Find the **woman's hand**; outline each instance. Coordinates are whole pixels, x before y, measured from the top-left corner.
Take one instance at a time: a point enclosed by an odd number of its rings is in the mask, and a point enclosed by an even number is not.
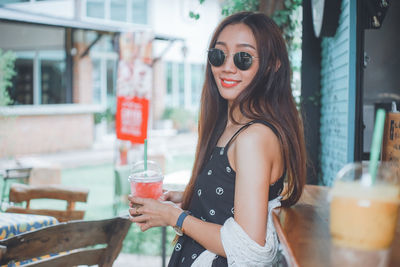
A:
[[[168,190],[164,191],[162,196],[158,199],[161,201],[170,201],[174,203],[179,205],[180,206],[183,199],[183,192],[181,191],[166,191]]]
[[[147,198],[141,198],[129,196],[128,198],[130,202],[129,205],[129,213],[131,216],[130,220],[135,223],[140,227],[141,231],[145,231],[153,227],[175,225],[177,220],[179,216],[182,211],[183,210],[174,203],[170,201],[162,202],[161,201]],[[142,206],[140,206],[133,204],[138,204]]]

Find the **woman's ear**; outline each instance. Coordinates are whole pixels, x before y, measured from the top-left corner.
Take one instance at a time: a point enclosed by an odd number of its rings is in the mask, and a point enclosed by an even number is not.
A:
[[[275,71],[276,73],[279,69],[281,65],[281,64],[280,60],[277,60],[275,66]]]
[[[281,65],[281,62],[278,60],[277,60],[275,65],[274,72],[277,72],[279,69]],[[272,66],[270,64],[267,68],[267,72],[268,71],[270,70]]]

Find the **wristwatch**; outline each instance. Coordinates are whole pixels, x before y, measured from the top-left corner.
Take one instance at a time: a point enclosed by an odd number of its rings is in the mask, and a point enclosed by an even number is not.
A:
[[[189,212],[187,211],[183,211],[179,216],[176,224],[173,228],[176,233],[178,236],[182,236],[183,234],[183,229],[182,227],[184,219],[189,215]]]

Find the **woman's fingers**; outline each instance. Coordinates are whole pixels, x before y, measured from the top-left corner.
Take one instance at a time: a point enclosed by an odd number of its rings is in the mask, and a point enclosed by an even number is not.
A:
[[[134,217],[139,216],[141,214],[138,210],[138,208],[140,207],[137,206],[129,208],[129,210],[128,210],[130,215]]]
[[[136,224],[141,230],[143,232],[151,228],[151,226],[147,223],[136,223]]]
[[[152,199],[150,199],[135,197],[131,195],[129,195],[128,198],[129,201],[136,204],[140,204],[143,205],[150,200]]]

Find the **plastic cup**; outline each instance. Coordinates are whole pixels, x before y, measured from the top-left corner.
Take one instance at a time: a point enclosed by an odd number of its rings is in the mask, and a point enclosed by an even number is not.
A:
[[[131,194],[136,197],[158,199],[162,194],[163,181],[164,177],[162,173],[161,169],[155,162],[151,161],[147,161],[147,169],[145,169],[144,161],[140,161],[133,165],[130,175],[128,179],[130,181],[131,189]]]
[[[400,192],[399,177],[396,177],[396,173],[391,163],[382,163],[378,164],[375,183],[370,184],[369,169],[368,163],[352,163],[343,167],[338,173],[334,184],[330,192],[330,230],[333,243],[339,247],[366,251],[377,250],[384,250],[390,248],[395,235],[400,201]]]

